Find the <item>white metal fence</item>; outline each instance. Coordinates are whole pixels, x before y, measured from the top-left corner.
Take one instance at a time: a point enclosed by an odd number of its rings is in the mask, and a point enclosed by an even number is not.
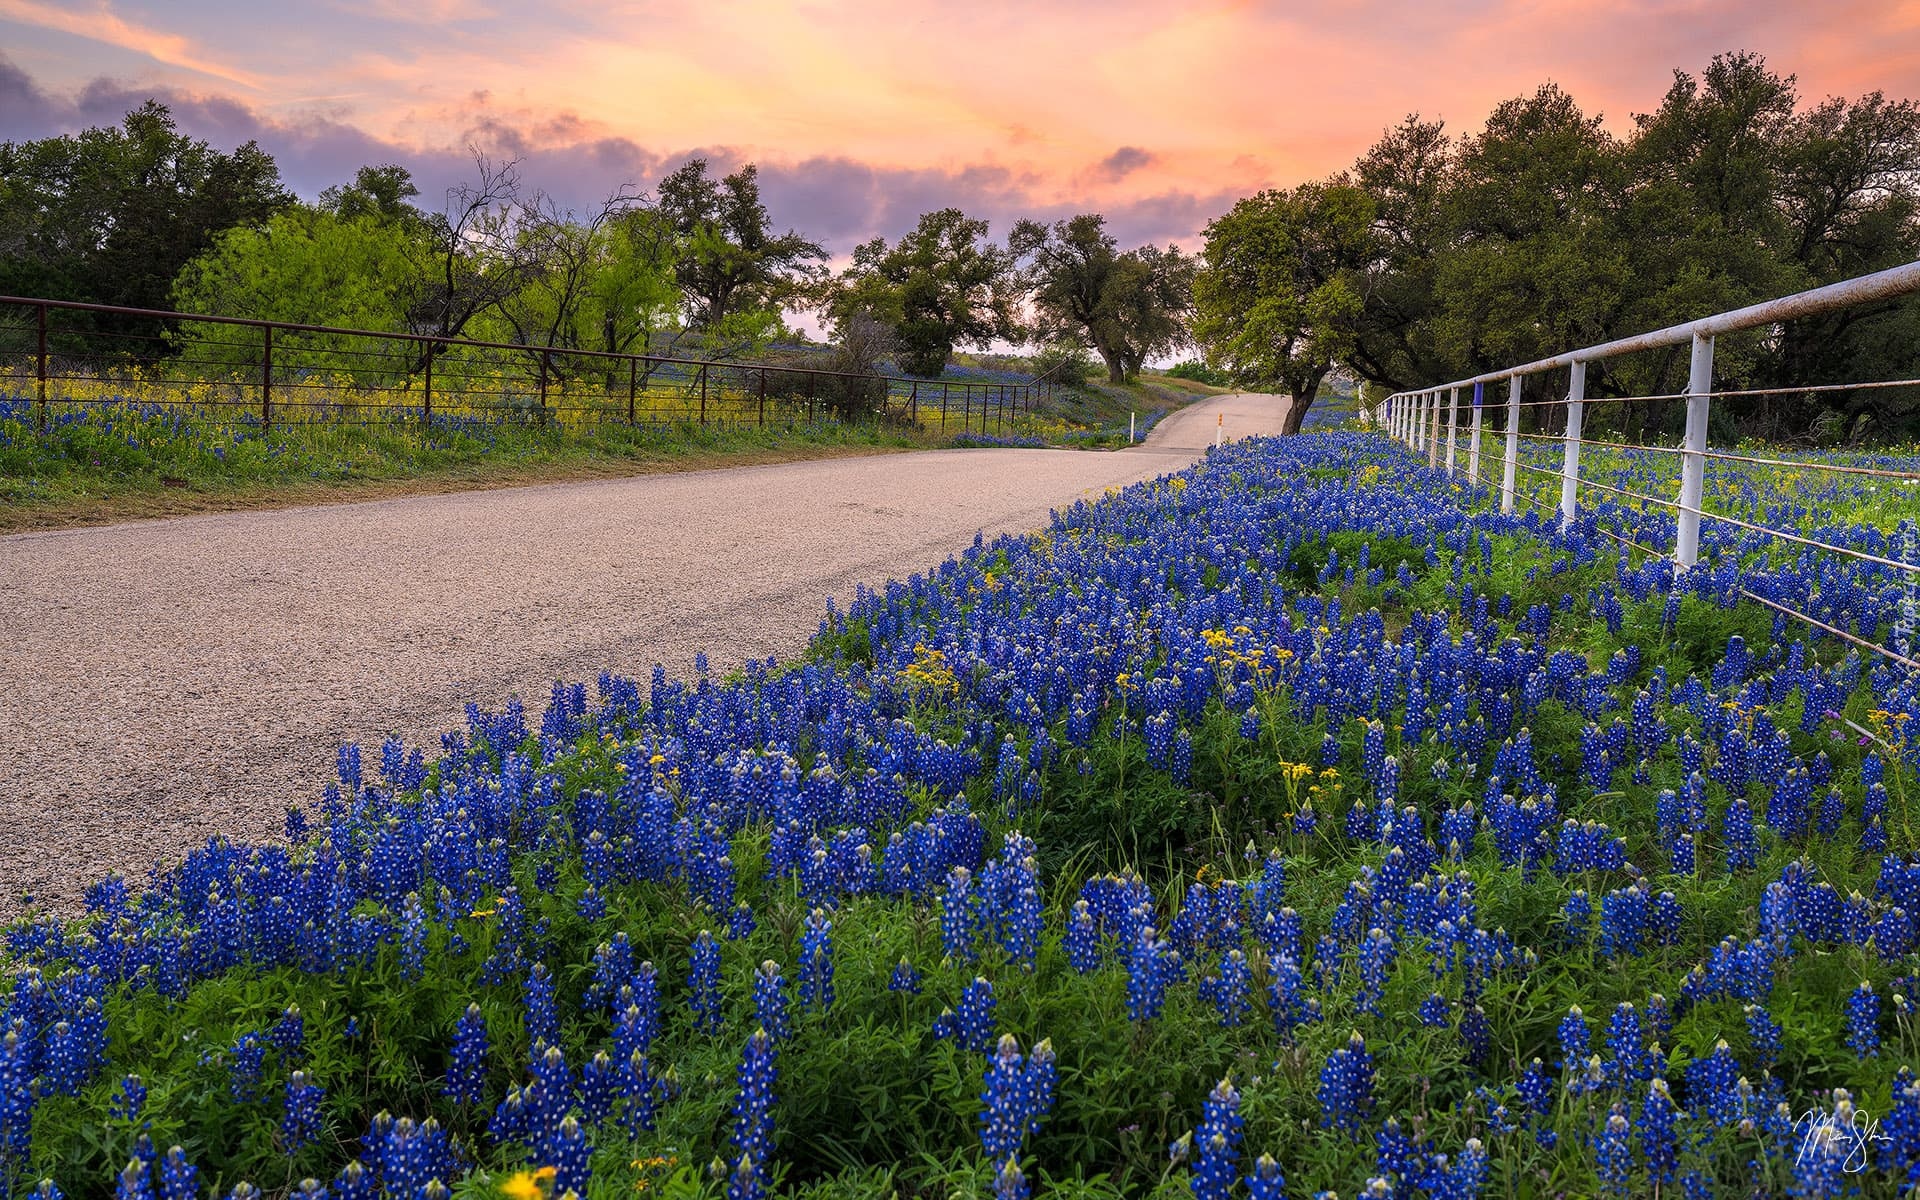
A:
[[[1676,517],[1672,545],[1665,549],[1650,547],[1596,524],[1596,531],[1630,548],[1671,559],[1680,573],[1698,564],[1703,519],[1903,573],[1911,592],[1919,565],[1703,508],[1705,464],[1716,461],[1920,482],[1920,471],[1746,455],[1713,449],[1708,444],[1709,418],[1713,401],[1734,402],[1743,397],[1920,385],[1920,378],[1716,392],[1713,382],[1715,336],[1749,330],[1775,328],[1789,321],[1920,292],[1920,261],[1903,266],[1682,324],[1433,387],[1389,395],[1369,414],[1373,423],[1451,476],[1462,469],[1475,486],[1493,490],[1492,472],[1482,475],[1483,435],[1501,434],[1498,492],[1501,512],[1513,513],[1519,500],[1540,506],[1516,484],[1521,471],[1560,478],[1557,514],[1564,528],[1578,517],[1583,487],[1670,510]],[[1670,396],[1587,397],[1587,365],[1618,356],[1690,343],[1691,355],[1687,391]],[[1685,401],[1685,431],[1680,446],[1637,445],[1583,437],[1586,405],[1651,400]],[[1581,477],[1581,448],[1587,446],[1676,457],[1681,465],[1676,496],[1659,497]],[[1903,635],[1893,649],[1741,587],[1742,596],[1912,669],[1920,669]],[[1564,430],[1556,435],[1522,433],[1522,408],[1563,408]],[[1523,380],[1565,370],[1566,393],[1549,400],[1523,401]],[[1556,469],[1522,461],[1520,442],[1559,443],[1559,463]],[[1491,428],[1489,394],[1501,382],[1507,388],[1500,428]]]

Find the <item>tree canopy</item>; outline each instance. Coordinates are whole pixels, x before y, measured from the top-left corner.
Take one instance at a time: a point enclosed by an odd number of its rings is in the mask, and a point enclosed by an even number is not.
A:
[[[997,339],[1016,343],[1024,338],[1017,317],[1012,255],[988,240],[988,222],[968,217],[955,207],[922,214],[915,229],[890,248],[881,237],[855,248],[850,266],[828,291],[824,307],[837,330],[862,313],[894,328],[897,361],[909,374],[940,376],[959,345],[984,347]]]
[[[1802,106],[1793,76],[1777,74],[1755,53],[1717,56],[1699,76],[1677,70],[1661,101],[1618,138],[1554,84],[1500,104],[1473,137],[1449,138],[1440,125],[1413,117],[1385,134],[1351,173],[1377,206],[1362,285],[1365,307],[1345,359],[1361,377],[1395,389],[1429,385],[1688,320],[1902,263],[1920,256],[1920,110],[1877,93]],[[1789,324],[1776,339],[1755,334],[1723,339],[1716,355],[1716,386],[1749,388],[1912,376],[1920,309],[1913,301],[1893,301]],[[1907,432],[1920,412],[1920,398],[1903,391],[1844,391],[1756,398],[1727,413],[1745,431],[1766,436],[1853,435],[1872,422],[1885,437]],[[1671,394],[1685,381],[1685,353],[1608,359],[1589,369],[1589,395],[1623,397]],[[1637,402],[1607,406],[1593,419],[1644,434],[1679,419],[1673,405]]]
[[[0,143],[0,293],[164,310],[177,273],[228,228],[262,224],[293,204],[271,157],[250,141],[227,153],[179,133],[169,108],[151,100],[126,115],[120,125],[21,143]],[[101,315],[91,318],[96,328],[124,334],[152,335],[153,322]]]
[[[1100,214],[1082,214],[1049,226],[1027,219],[1015,224],[1008,246],[1023,265],[1023,283],[1032,307],[1034,339],[1044,343],[1066,338],[1088,344],[1107,366],[1110,383],[1121,383],[1136,376],[1148,358],[1170,352],[1188,341],[1187,321],[1192,305],[1193,260],[1172,245],[1163,251],[1151,245],[1122,253]]]

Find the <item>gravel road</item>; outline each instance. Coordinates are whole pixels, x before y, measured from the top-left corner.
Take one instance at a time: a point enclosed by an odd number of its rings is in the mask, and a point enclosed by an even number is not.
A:
[[[278,510],[221,514],[0,537],[0,920],[24,891],[71,912],[88,884],[113,869],[134,877],[216,834],[255,839],[278,836],[287,804],[316,800],[344,740],[374,747],[390,732],[437,751],[439,732],[462,725],[467,700],[495,708],[517,691],[536,723],[554,679],[591,681],[604,669],[644,680],[655,662],[683,675],[703,648],[718,672],[751,658],[795,653],[816,630],[826,599],[936,566],[974,538],[1044,526],[1055,507],[1186,466],[1212,442],[1219,419],[1228,438],[1280,431],[1286,399],[1242,394],[1205,401],[1167,417],[1141,446],[1126,451],[956,450],[819,461]]]

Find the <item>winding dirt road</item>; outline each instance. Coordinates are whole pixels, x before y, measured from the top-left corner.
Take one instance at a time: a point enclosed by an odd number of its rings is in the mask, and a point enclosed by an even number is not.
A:
[[[436,751],[439,732],[459,726],[468,699],[493,708],[517,691],[536,722],[553,680],[591,680],[604,669],[644,680],[655,662],[683,675],[703,648],[716,670],[798,650],[816,630],[825,600],[936,566],[975,537],[1044,526],[1053,508],[1186,466],[1214,440],[1280,432],[1286,399],[1236,394],[1199,403],[1164,419],[1142,446],[1122,452],[957,449],[207,516],[0,537],[0,918],[24,891],[71,912],[88,884],[111,869],[133,877],[217,833],[246,838],[277,837],[287,804],[315,800],[344,740],[375,746],[390,732]]]

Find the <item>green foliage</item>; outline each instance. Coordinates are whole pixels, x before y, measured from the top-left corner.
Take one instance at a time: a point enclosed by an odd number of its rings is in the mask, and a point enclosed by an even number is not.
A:
[[[1164,251],[1150,245],[1122,253],[1100,214],[1083,214],[1048,226],[1029,220],[1018,221],[1009,238],[1009,248],[1024,265],[1024,278],[1035,320],[1032,336],[1045,343],[1069,338],[1091,347],[1107,365],[1110,383],[1124,383],[1136,377],[1148,358],[1171,351],[1188,341],[1187,319],[1191,309],[1194,263],[1172,245]]]
[[[228,228],[262,223],[291,204],[272,158],[250,141],[227,153],[179,133],[168,107],[151,101],[126,115],[121,125],[22,143],[0,143],[0,293],[166,310],[172,281],[183,266]],[[78,318],[78,328],[151,337],[163,328],[150,319],[94,315]]]
[[[1364,285],[1357,275],[1369,248],[1376,205],[1364,191],[1340,180],[1326,184],[1307,183],[1287,192],[1266,191],[1238,202],[1228,214],[1209,223],[1202,268],[1194,279],[1195,337],[1207,350],[1209,363],[1221,366],[1234,379],[1275,382],[1293,398],[1285,433],[1297,432],[1326,375],[1352,348],[1352,337],[1362,313]]]
[[[956,207],[922,214],[916,227],[891,248],[879,237],[854,249],[852,264],[830,290],[824,307],[838,328],[862,312],[894,327],[900,365],[909,375],[939,377],[959,345],[986,346],[996,339],[1019,341],[1021,332],[1015,319],[1012,286],[1013,263],[1009,252],[987,241],[988,222],[968,217]]]
[[[326,210],[296,207],[275,215],[263,226],[236,226],[219,235],[211,249],[187,263],[173,283],[172,302],[180,311],[385,332],[402,332],[405,318],[393,301],[413,284],[425,250],[421,229],[369,213],[347,218]],[[382,344],[345,335],[307,335],[301,340],[301,360],[307,366],[348,378],[362,386],[390,385],[404,378],[413,362]],[[180,356],[208,374],[258,368],[263,350],[258,330],[218,323],[186,321],[176,332],[172,343]]]
[[[1226,373],[1211,366],[1200,360],[1188,360],[1176,364],[1168,368],[1162,373],[1168,376],[1194,381],[1217,387],[1228,387],[1232,381]]]
[[[1677,70],[1665,95],[1624,137],[1613,137],[1556,84],[1498,104],[1479,133],[1451,140],[1441,124],[1410,116],[1325,187],[1358,186],[1376,210],[1364,269],[1364,303],[1338,356],[1366,379],[1397,389],[1469,376],[1905,263],[1920,253],[1920,107],[1877,93],[1802,107],[1793,77],[1778,74],[1756,53],[1718,55],[1699,77]],[[1794,321],[1776,338],[1723,338],[1714,362],[1717,389],[1908,377],[1913,339],[1920,334],[1920,303],[1906,300]],[[1757,396],[1739,406],[1738,433],[1763,437],[1908,437],[1920,412],[1920,392],[1907,388]],[[1589,396],[1666,395],[1683,385],[1688,362],[1682,353],[1629,356],[1591,364]],[[1633,404],[1596,407],[1592,430],[1643,439],[1676,434],[1680,417],[1675,405]]]
[[[751,163],[717,181],[708,177],[706,159],[694,157],[660,182],[657,208],[675,236],[675,273],[686,296],[689,324],[696,329],[708,329],[730,316],[758,309],[774,312],[808,280],[827,256],[822,246],[792,231],[779,235],[773,232],[770,215],[761,201],[756,166]]]

